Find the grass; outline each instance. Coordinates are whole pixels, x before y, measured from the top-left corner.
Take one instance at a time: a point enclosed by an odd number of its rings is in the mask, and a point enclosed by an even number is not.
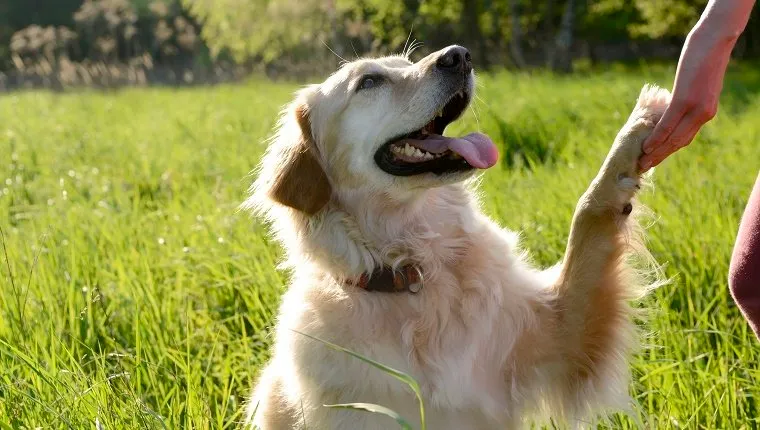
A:
[[[28,92],[0,96],[0,225],[3,235],[0,263],[0,428],[235,428],[241,417],[241,405],[261,365],[268,359],[269,331],[287,276],[274,269],[280,253],[259,223],[236,211],[252,178],[247,175],[257,161],[277,113],[295,86],[254,80],[245,85],[177,90],[155,89],[63,94]],[[718,119],[706,127],[691,147],[666,162],[655,174],[656,188],[642,197],[659,218],[649,230],[650,248],[675,282],[655,292],[643,305],[651,310],[644,350],[635,358],[632,390],[638,406],[633,418],[615,416],[609,428],[637,428],[637,420],[648,428],[752,429],[760,427],[759,347],[728,295],[725,278],[735,232],[760,161],[760,71],[748,64],[732,68]],[[568,77],[498,73],[482,77],[475,110],[451,129],[455,133],[479,127],[500,142],[504,162],[484,175],[482,187],[487,212],[509,228],[524,231],[524,241],[538,263],[548,265],[560,259],[574,203],[596,171],[645,80],[670,86],[673,69],[643,67],[632,69],[612,69]]]

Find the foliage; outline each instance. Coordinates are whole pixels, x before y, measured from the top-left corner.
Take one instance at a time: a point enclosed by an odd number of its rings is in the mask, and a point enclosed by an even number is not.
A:
[[[271,60],[286,51],[302,44],[311,45],[321,40],[327,40],[332,27],[331,18],[335,13],[335,8],[331,3],[318,0],[279,1],[273,0],[252,0],[248,2],[237,0],[186,0],[185,4],[193,14],[202,18],[203,22],[202,36],[209,44],[212,54],[217,56],[222,49],[229,50],[237,59],[242,60],[249,55],[261,56],[265,60]]]
[[[476,62],[482,66],[503,65],[515,67],[554,65],[558,53],[564,64],[553,68],[570,70],[571,58],[588,56],[592,61],[621,58],[620,54],[610,56],[603,52],[620,52],[632,47],[627,59],[663,55],[668,49],[646,48],[638,42],[655,42],[660,45],[678,45],[700,15],[707,0],[539,0],[259,0],[65,0],[52,6],[51,0],[41,0],[33,3],[9,2],[0,3],[0,70],[10,64],[10,53],[6,47],[13,33],[30,25],[71,27],[76,24],[83,56],[90,59],[113,58],[123,61],[134,52],[148,52],[159,61],[206,55],[202,45],[207,45],[213,58],[232,58],[241,63],[263,65],[272,73],[300,74],[301,69],[312,73],[333,70],[339,58],[401,51],[413,38],[423,43],[421,53],[453,43],[465,45],[470,49]],[[756,12],[748,26],[737,53],[745,57],[757,57],[760,53],[760,12]],[[80,17],[97,12],[105,26],[90,19],[85,31]],[[564,12],[573,9],[565,33],[559,35]],[[163,17],[155,12],[162,8],[169,10],[171,16]],[[78,7],[79,20],[72,16]],[[566,51],[562,41],[571,42]]]
[[[627,0],[601,0],[592,2],[588,5],[588,12],[582,23],[582,32],[584,37],[594,40],[604,40],[608,41],[623,40],[629,37],[630,33],[629,29],[633,26],[638,25],[641,21],[640,13],[634,2]]]
[[[644,23],[629,25],[634,35],[645,35],[654,38],[666,36],[684,36],[697,21],[708,0],[689,0],[671,1],[649,0],[635,0],[634,2],[643,19]]]
[[[81,4],[83,0],[37,0],[33,2],[29,1],[0,1],[0,70],[10,67],[10,51],[9,46],[12,35],[27,26],[35,24],[41,27],[56,26],[72,26],[72,15]]]
[[[43,28],[37,25],[33,25],[13,34],[11,40],[10,49],[13,53],[12,59],[16,68],[23,69],[41,61],[56,62],[61,57],[66,56],[77,39],[77,35],[66,27],[62,26],[57,28],[52,26]]]
[[[129,0],[85,0],[69,18],[74,26],[48,26],[43,28],[35,23],[12,34],[9,48],[12,62],[17,71],[36,67],[43,63],[49,68],[61,68],[61,62],[80,61],[96,61],[110,64],[119,63],[124,64],[150,56],[150,63],[173,63],[185,61],[198,53],[201,43],[195,22],[185,12],[176,1],[154,0],[139,6]]]
[[[507,46],[514,37],[521,35],[518,45],[526,50],[530,63],[542,63],[538,58],[554,56],[556,35],[563,13],[573,0],[547,0],[536,2],[525,0],[460,0],[454,1],[432,0],[425,1],[415,0],[394,1],[382,0],[337,0],[330,2],[283,0],[275,2],[267,0],[184,0],[194,13],[204,20],[204,38],[214,53],[229,49],[239,58],[253,56],[267,62],[287,61],[296,62],[327,49],[320,45],[326,44],[340,56],[370,54],[402,50],[410,36],[433,48],[456,42],[468,46],[479,64],[521,64],[524,60],[506,57]],[[660,40],[685,36],[700,14],[706,0],[679,0],[664,2],[653,0],[599,0],[591,2],[579,1],[571,18],[572,32],[578,32],[580,43],[595,44],[623,43],[637,39]],[[753,43],[753,52],[757,53],[760,43]],[[298,22],[298,25],[279,25],[283,22]],[[512,55],[521,55],[510,45]],[[639,47],[637,55],[646,55]]]
[[[133,89],[111,94],[26,92],[0,98],[0,146],[6,155],[0,163],[0,382],[0,428],[11,428],[232,429],[241,418],[241,407],[261,366],[268,359],[269,331],[287,276],[275,269],[280,253],[260,224],[237,210],[280,106],[288,100],[296,86],[256,80],[244,86],[185,89]],[[737,225],[760,160],[760,70],[753,64],[735,66],[726,82],[721,112],[690,147],[669,160],[654,173],[655,190],[643,193],[642,200],[657,216],[648,233],[650,248],[675,281],[645,300],[649,315],[643,349],[634,360],[635,418],[615,417],[606,428],[756,428],[759,424],[760,349],[727,292],[726,273]],[[504,226],[523,231],[523,243],[540,265],[552,264],[561,258],[575,202],[596,172],[644,81],[670,84],[674,69],[649,68],[557,77],[545,73],[481,75],[478,100],[464,118],[450,127],[452,135],[479,129],[495,137],[505,161],[482,176],[483,208]],[[531,155],[527,164],[507,163],[518,152]],[[518,132],[501,134],[499,122],[487,112],[496,112],[504,127]]]

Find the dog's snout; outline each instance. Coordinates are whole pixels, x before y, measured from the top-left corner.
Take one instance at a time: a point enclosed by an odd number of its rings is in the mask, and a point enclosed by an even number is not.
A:
[[[459,46],[452,46],[444,51],[439,57],[436,62],[437,68],[449,72],[456,72],[468,74],[472,71],[472,66],[471,55],[466,48]]]

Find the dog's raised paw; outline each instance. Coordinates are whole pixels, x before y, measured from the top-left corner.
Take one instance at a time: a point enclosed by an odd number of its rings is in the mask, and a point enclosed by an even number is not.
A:
[[[624,131],[627,135],[643,140],[647,138],[661,118],[669,104],[671,99],[671,95],[669,91],[654,85],[647,84],[642,89],[637,100],[636,105],[628,119]]]
[[[635,117],[638,112],[639,117],[648,120],[653,120],[655,124],[664,113],[671,100],[671,95],[669,91],[655,85],[647,84],[643,86],[638,98],[632,117]]]
[[[642,154],[642,144],[648,138],[663,115],[669,104],[671,99],[671,95],[669,91],[654,85],[647,84],[643,86],[638,98],[635,106],[625,125],[618,136],[617,143],[619,145],[628,147],[627,156],[632,159],[628,162],[638,161],[638,157]],[[635,168],[634,171],[630,172],[631,176],[638,176],[638,172]]]
[[[598,188],[595,199],[614,206],[618,214],[629,215],[632,210],[632,201],[636,193],[640,189],[641,179],[638,167],[638,161],[642,153],[642,144],[651,133],[662,116],[670,101],[670,93],[666,90],[655,86],[645,85],[630,116],[618,134],[601,172],[602,176],[600,184],[607,184]]]

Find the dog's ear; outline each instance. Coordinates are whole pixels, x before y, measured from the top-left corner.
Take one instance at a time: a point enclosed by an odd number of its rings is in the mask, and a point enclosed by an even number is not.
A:
[[[283,152],[275,169],[268,195],[273,201],[313,216],[326,205],[330,198],[331,187],[326,174],[317,157],[317,148],[311,130],[308,108],[305,104],[300,104],[288,114],[295,115],[300,132],[300,137]]]

